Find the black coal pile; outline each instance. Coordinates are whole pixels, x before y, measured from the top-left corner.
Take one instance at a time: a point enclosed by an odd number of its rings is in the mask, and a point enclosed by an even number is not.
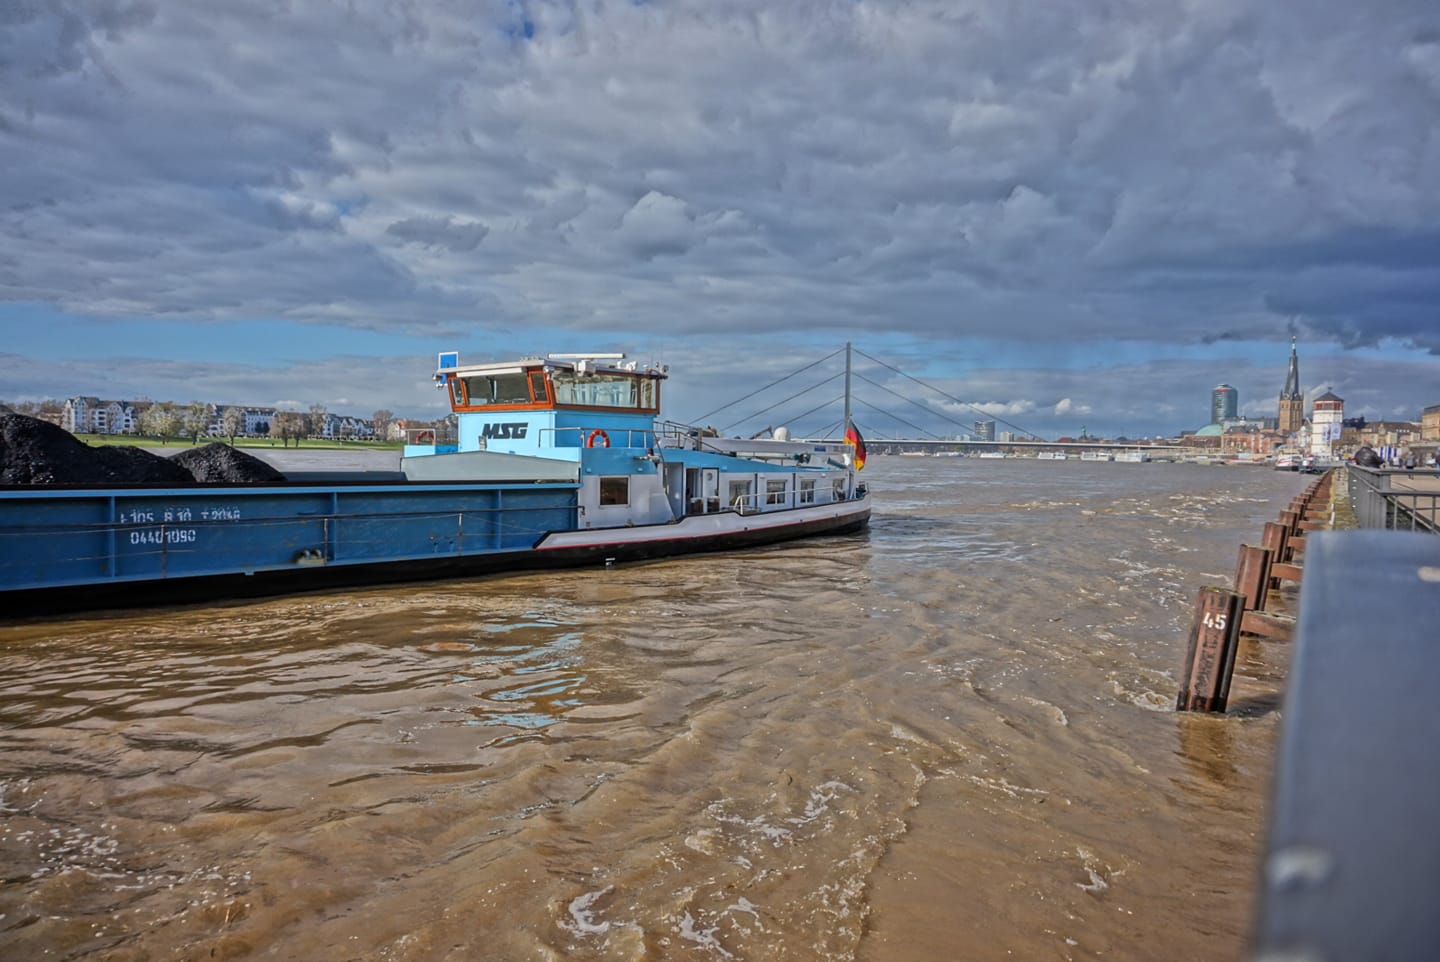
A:
[[[186,469],[195,481],[205,483],[223,482],[237,483],[277,482],[285,480],[284,475],[265,461],[219,442],[215,442],[199,448],[188,449],[173,456],[170,460]]]
[[[17,485],[48,484],[62,485],[125,484],[187,485],[198,481],[251,483],[283,480],[283,476],[267,463],[218,443],[184,451],[172,458],[162,457],[133,446],[90,447],[52,423],[0,409],[0,484]]]
[[[169,459],[132,446],[104,446],[89,449],[93,464],[100,474],[102,483],[184,485],[193,484],[195,480],[188,470]]]

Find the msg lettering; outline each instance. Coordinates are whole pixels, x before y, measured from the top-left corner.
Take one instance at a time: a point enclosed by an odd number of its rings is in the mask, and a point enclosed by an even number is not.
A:
[[[156,528],[133,531],[130,532],[130,543],[134,545],[157,544],[177,544],[194,543],[197,539],[196,529]]]

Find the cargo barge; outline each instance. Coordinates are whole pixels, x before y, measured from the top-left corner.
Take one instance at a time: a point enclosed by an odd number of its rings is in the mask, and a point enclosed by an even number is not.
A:
[[[93,609],[248,597],[349,586],[642,560],[863,530],[869,520],[872,501],[856,473],[863,465],[863,442],[801,442],[784,436],[758,439],[727,438],[659,419],[663,370],[626,361],[622,355],[554,355],[467,366],[449,352],[440,356],[435,376],[457,418],[455,444],[408,444],[393,478],[366,473],[260,484],[157,487],[30,485],[0,489],[0,616],[47,615]]]

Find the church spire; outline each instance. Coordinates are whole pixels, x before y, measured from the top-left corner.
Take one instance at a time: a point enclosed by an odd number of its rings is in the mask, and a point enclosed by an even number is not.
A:
[[[1303,394],[1300,385],[1295,338],[1292,334],[1292,342],[1286,381],[1279,399],[1279,410],[1278,427],[1282,433],[1291,434],[1299,430],[1303,423]]]
[[[1298,357],[1296,351],[1296,339],[1292,334],[1292,340],[1288,371],[1284,387],[1280,395],[1280,400],[1284,401],[1291,400],[1302,400],[1302,393],[1300,387],[1298,367]]]

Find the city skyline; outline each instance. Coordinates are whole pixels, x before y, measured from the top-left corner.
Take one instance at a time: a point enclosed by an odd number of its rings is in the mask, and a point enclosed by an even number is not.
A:
[[[1231,385],[1222,382],[1210,391],[1209,421],[1205,426],[1211,429],[1240,422],[1264,423],[1274,430],[1278,421],[1280,434],[1288,434],[1311,422],[1315,411],[1310,406],[1316,399],[1343,402],[1328,385],[1318,386],[1307,392],[1299,390],[1297,346],[1292,337],[1288,369],[1284,386],[1277,399],[1277,415],[1243,414],[1238,410],[1238,391]],[[249,413],[263,419],[278,412],[300,410],[293,402],[281,408],[266,405],[217,403],[202,398],[184,402],[168,399],[97,398],[93,395],[70,395],[63,399],[46,399],[61,401],[67,418],[61,424],[72,431],[76,429],[69,423],[72,401],[127,405],[173,404],[178,407],[200,403],[209,406],[216,417],[227,407],[244,408]],[[982,417],[953,437],[993,441],[997,439],[996,419]],[[439,421],[448,415],[448,410],[431,416],[397,415],[388,409],[376,409],[372,414],[382,414],[387,422],[408,420],[423,425]],[[1023,440],[1028,436],[1036,439],[1055,440],[1064,435],[1044,437],[1007,421],[1000,421],[1013,429],[997,432],[1000,440],[1015,439]],[[1421,419],[1418,413],[1413,417],[1369,418],[1351,413],[1345,416],[1347,423],[1353,421],[1380,423],[1410,423],[1419,426]],[[324,404],[310,404],[309,413],[320,411],[332,419],[368,421],[368,415],[328,411]],[[1087,425],[1081,425],[1080,437],[1134,439],[1124,434],[1091,433]],[[1177,439],[1195,429],[1183,428],[1151,437]],[[1297,418],[1291,427],[1286,427],[1286,403],[1291,405],[1291,416]],[[876,434],[874,439],[900,439],[908,435],[898,434]],[[913,435],[937,438],[943,436],[923,429]],[[818,384],[822,386],[834,380],[836,376],[822,377]],[[921,394],[931,394],[931,386],[921,384]],[[949,423],[959,425],[960,421],[947,417]],[[135,433],[129,430],[122,432],[112,431],[107,433]],[[726,426],[732,428],[748,421]],[[0,404],[6,403],[7,398],[0,398]],[[781,382],[790,380],[786,375]]]
[[[616,350],[671,366],[666,415],[693,419],[847,343],[943,391],[927,427],[992,418],[1039,435],[1165,436],[1204,426],[1204,399],[1221,380],[1239,391],[1241,416],[1276,417],[1291,337],[1304,352],[1304,404],[1332,389],[1355,417],[1414,420],[1440,399],[1439,248],[1440,171],[1431,159],[1440,93],[1440,50],[1426,3],[1385,2],[1361,20],[1320,2],[1140,7],[917,3],[891,9],[818,3],[459,4],[442,10],[357,1],[349,17],[251,4],[24,6],[0,33],[0,334],[0,397],[14,401],[93,396],[308,408],[431,419],[446,412],[429,379],[439,350],[475,361],[549,352]],[[893,370],[871,365],[856,392],[914,389]],[[860,426],[894,434],[875,412],[860,410]]]

